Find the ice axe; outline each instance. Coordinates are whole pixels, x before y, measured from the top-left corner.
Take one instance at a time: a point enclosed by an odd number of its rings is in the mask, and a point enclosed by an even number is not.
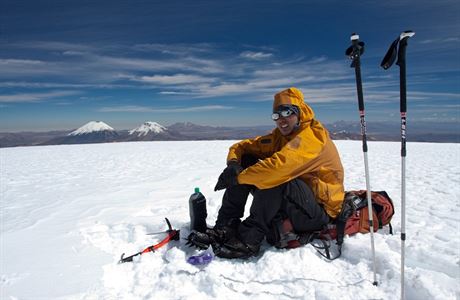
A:
[[[126,257],[124,257],[125,253],[122,254],[120,259],[118,263],[132,262],[134,257],[140,255],[151,252],[154,252],[161,247],[173,240],[179,240],[180,236],[180,230],[173,229],[170,222],[167,217],[165,219],[168,226],[168,230],[166,231],[167,235],[165,238],[158,243],[150,246],[139,252],[130,256]]]

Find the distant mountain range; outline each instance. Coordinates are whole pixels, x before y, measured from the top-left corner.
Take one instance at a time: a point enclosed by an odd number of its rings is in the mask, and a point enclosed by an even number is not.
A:
[[[146,122],[131,130],[116,130],[102,121],[92,121],[71,132],[65,131],[0,133],[0,147],[71,144],[99,143],[141,141],[163,141],[186,140],[239,140],[269,133],[275,127],[269,126],[235,127],[223,127],[203,126],[191,123],[177,123],[166,127],[153,121]],[[409,129],[408,141],[430,142],[451,142],[456,143],[460,142],[459,123],[425,123],[413,125]],[[360,124],[356,122],[339,121],[334,123],[325,125],[328,129],[333,139],[342,140],[361,140]],[[367,127],[368,140],[396,141],[400,140],[399,124],[393,124],[374,122]]]

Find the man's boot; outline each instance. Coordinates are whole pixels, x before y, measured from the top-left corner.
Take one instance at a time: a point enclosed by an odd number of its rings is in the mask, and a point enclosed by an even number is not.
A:
[[[217,227],[212,228],[208,228],[205,233],[200,232],[196,231],[192,231],[187,238],[188,242],[185,244],[197,247],[201,249],[207,249],[210,245],[217,244],[223,244],[228,240],[235,236],[235,230],[232,228],[227,226],[221,227]]]
[[[227,258],[232,259],[237,258],[246,259],[250,257],[255,256],[259,252],[260,246],[259,244],[255,245],[245,243],[241,241],[235,237],[233,237],[227,241],[222,244],[212,244],[215,255],[222,258]]]

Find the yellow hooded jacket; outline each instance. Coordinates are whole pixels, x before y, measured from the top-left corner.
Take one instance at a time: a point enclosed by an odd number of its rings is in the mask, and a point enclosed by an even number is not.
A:
[[[243,154],[251,154],[259,158],[258,162],[244,170],[237,177],[239,184],[247,184],[254,185],[260,189],[268,189],[298,178],[304,181],[312,190],[318,202],[323,206],[330,217],[335,218],[340,212],[344,196],[344,188],[343,183],[344,173],[338,152],[327,131],[320,122],[314,119],[314,112],[304,101],[303,95],[297,88],[289,88],[275,95],[273,105],[274,111],[279,105],[286,104],[297,105],[300,109],[300,123],[298,128],[288,136],[283,136],[277,127],[269,135],[244,140],[230,147],[227,160],[236,160],[240,162]]]

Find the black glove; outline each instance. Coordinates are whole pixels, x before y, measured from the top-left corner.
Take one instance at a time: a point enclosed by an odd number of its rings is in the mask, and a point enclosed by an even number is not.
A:
[[[234,185],[238,185],[237,177],[238,175],[243,169],[237,161],[229,161],[227,166],[220,175],[218,179],[218,181],[214,189],[214,191],[225,189]]]

